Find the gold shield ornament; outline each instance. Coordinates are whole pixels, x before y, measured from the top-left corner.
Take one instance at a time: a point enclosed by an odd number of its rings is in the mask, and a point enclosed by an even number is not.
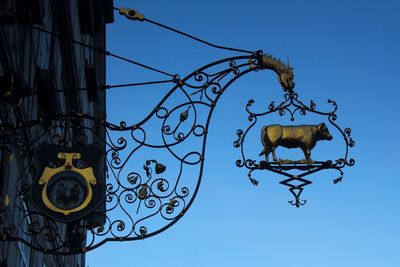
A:
[[[83,168],[78,168],[73,165],[73,160],[80,159],[82,154],[78,153],[65,153],[61,152],[56,156],[60,159],[66,160],[63,165],[55,168],[45,167],[42,175],[39,180],[39,185],[44,185],[42,191],[42,199],[46,207],[55,212],[63,213],[65,215],[82,210],[89,204],[93,196],[92,187],[96,185],[97,182],[91,167]]]

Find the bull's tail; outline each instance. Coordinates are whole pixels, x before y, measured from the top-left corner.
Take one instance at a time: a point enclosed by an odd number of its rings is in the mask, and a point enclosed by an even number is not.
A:
[[[261,134],[261,141],[263,145],[263,148],[259,155],[260,156],[265,155],[267,151],[267,146],[265,141],[266,131],[267,127],[263,126],[265,127],[262,127]]]

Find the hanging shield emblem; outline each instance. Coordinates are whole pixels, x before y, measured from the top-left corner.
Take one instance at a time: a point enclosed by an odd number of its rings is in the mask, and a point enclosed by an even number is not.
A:
[[[34,206],[46,215],[62,222],[69,222],[81,219],[86,217],[98,207],[104,200],[105,195],[104,174],[104,151],[99,145],[93,144],[81,147],[67,148],[59,147],[46,143],[42,143],[38,148],[34,150],[34,155],[36,162],[37,170],[35,179],[31,187],[30,198]]]

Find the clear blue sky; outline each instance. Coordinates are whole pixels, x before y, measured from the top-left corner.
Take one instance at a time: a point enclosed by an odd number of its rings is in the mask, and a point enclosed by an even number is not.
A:
[[[244,169],[236,168],[235,162],[240,152],[232,146],[236,130],[248,126],[244,108],[248,99],[253,98],[259,103],[269,104],[273,100],[279,101],[283,94],[272,72],[263,71],[245,78],[226,92],[217,107],[209,130],[208,147],[202,185],[194,204],[180,221],[168,230],[154,237],[140,241],[107,244],[87,254],[87,264],[91,267],[122,266],[139,266],[212,267],[216,266],[349,267],[399,267],[400,235],[399,158],[400,142],[399,104],[400,46],[400,2],[394,0],[348,1],[341,0],[329,1],[264,1],[258,0],[236,1],[221,0],[185,1],[181,0],[159,1],[115,1],[115,6],[124,6],[139,10],[149,18],[219,44],[251,50],[262,50],[284,60],[289,59],[295,70],[296,91],[307,104],[310,98],[324,108],[328,98],[335,99],[339,105],[338,122],[342,127],[351,127],[356,146],[350,153],[357,163],[354,167],[345,169],[345,176],[341,184],[333,185],[332,180],[336,174],[318,174],[314,176],[314,183],[305,188],[303,195],[309,202],[298,210],[287,203],[291,196],[287,188],[278,183],[279,177],[273,174],[265,174],[257,187],[252,186]],[[184,77],[196,68],[218,59],[238,54],[216,50],[145,23],[128,21],[115,13],[115,24],[108,26],[107,49],[113,52]],[[168,88],[152,86],[109,91],[107,104],[109,120],[116,121],[122,119],[132,122],[144,117],[144,111],[150,110]],[[165,77],[113,59],[108,59],[108,84],[157,80]],[[319,156],[329,158],[331,150],[321,144]]]

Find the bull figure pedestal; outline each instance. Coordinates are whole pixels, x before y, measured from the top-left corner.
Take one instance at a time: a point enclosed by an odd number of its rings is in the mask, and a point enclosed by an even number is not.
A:
[[[301,148],[305,156],[305,160],[301,160],[309,164],[312,163],[311,156],[311,151],[315,146],[317,141],[324,140],[333,140],[325,123],[321,123],[316,125],[283,126],[278,124],[266,126],[263,127],[261,133],[261,140],[264,147],[259,156],[265,155],[267,163],[269,160],[269,154],[272,152],[274,162],[279,162],[276,156],[275,149],[279,146],[290,148]],[[288,159],[283,162],[293,162]]]

